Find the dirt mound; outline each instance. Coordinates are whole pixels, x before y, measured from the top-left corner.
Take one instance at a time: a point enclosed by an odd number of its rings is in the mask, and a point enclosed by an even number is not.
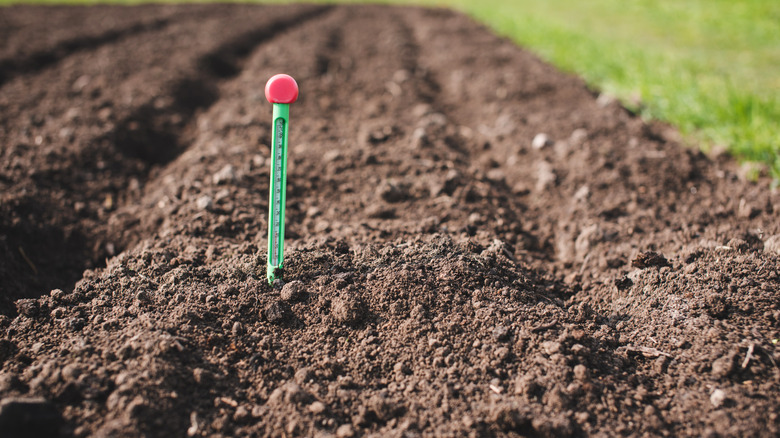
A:
[[[0,54],[0,130],[3,140],[0,178],[0,354],[0,426],[20,435],[58,430],[67,435],[242,436],[588,435],[771,436],[779,434],[780,332],[780,197],[765,186],[739,180],[730,167],[679,145],[671,128],[646,123],[588,90],[579,79],[561,73],[461,15],[445,10],[374,7],[180,5],[168,6],[61,8],[15,7],[3,9]],[[281,71],[293,75],[302,87],[299,101],[291,108],[285,285],[273,289],[264,281],[271,111],[262,94],[266,79]]]

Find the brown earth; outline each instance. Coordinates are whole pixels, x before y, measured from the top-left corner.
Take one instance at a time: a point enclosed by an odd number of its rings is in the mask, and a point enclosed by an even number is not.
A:
[[[0,9],[0,331],[0,428],[6,436],[532,436],[775,436],[780,435],[780,196],[763,181],[752,183],[739,179],[729,158],[713,159],[681,146],[673,128],[644,121],[467,18],[446,10],[373,7],[181,5],[126,7],[12,7]],[[301,100],[292,106],[284,288],[271,288],[264,282],[271,108],[262,95],[266,79],[280,71],[294,75],[301,87]]]

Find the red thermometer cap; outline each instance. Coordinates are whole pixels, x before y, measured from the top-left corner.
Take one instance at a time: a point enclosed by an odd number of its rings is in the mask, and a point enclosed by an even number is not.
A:
[[[299,92],[298,86],[296,82],[291,76],[284,74],[277,74],[268,80],[265,87],[265,96],[270,103],[288,104],[293,103],[297,100]]]

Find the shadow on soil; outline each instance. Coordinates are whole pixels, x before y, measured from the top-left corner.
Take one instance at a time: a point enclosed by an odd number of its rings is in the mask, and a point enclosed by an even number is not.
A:
[[[169,25],[169,21],[165,19],[158,19],[148,23],[138,23],[122,29],[114,29],[100,35],[80,37],[64,41],[49,49],[37,51],[21,58],[0,60],[0,86],[17,76],[34,73],[53,65],[71,54],[81,51],[97,48],[103,45],[111,43],[125,37],[145,32],[159,30]]]
[[[98,252],[89,246],[89,239],[78,230],[67,234],[60,227],[37,224],[28,224],[0,228],[0,250],[5,255],[0,262],[0,314],[12,315],[16,313],[14,301],[21,298],[28,298],[41,296],[56,288],[63,288],[67,285],[71,289],[87,267],[95,266],[97,262],[93,256]]]

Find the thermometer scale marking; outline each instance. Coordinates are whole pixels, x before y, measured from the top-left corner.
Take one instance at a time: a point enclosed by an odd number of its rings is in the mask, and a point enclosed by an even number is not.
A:
[[[273,252],[273,264],[277,266],[280,264],[280,227],[282,179],[283,156],[284,140],[284,119],[278,118],[275,126],[277,147],[274,159],[274,186],[273,225],[273,240],[272,244]]]

